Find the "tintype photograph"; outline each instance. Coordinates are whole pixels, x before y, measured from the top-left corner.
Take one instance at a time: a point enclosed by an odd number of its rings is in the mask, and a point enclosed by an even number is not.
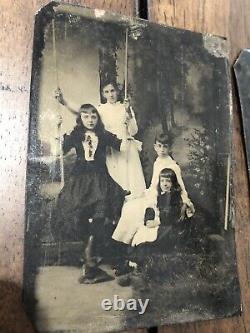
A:
[[[168,27],[133,18],[119,16],[108,12],[63,4],[53,3],[37,12],[35,23],[30,108],[29,147],[27,165],[24,282],[24,305],[39,332],[79,332],[102,333],[233,316],[240,313],[240,294],[235,253],[231,160],[231,93],[227,54],[227,42],[222,38]]]

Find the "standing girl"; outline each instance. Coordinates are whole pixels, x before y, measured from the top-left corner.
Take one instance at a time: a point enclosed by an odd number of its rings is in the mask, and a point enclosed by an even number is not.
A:
[[[143,172],[139,155],[139,151],[141,150],[141,143],[133,138],[138,133],[138,128],[134,112],[132,108],[129,104],[128,100],[125,100],[123,104],[118,101],[119,90],[115,82],[105,82],[102,87],[102,96],[108,101],[104,104],[99,105],[98,109],[103,122],[106,129],[121,139],[131,138],[127,146],[127,150],[124,152],[118,152],[111,148],[107,155],[107,165],[109,172],[112,177],[122,188],[131,192],[132,196],[139,196],[146,189]]]
[[[106,130],[116,135],[120,139],[125,139],[129,138],[132,139],[128,141],[126,151],[118,151],[110,147],[107,153],[107,158],[106,162],[109,173],[111,176],[123,189],[131,192],[132,196],[140,196],[146,188],[145,181],[139,154],[141,150],[141,143],[133,138],[138,133],[138,128],[134,112],[128,101],[126,99],[123,104],[118,101],[119,91],[116,83],[109,81],[103,84],[101,91],[106,103],[98,105],[98,110],[103,123]],[[78,113],[66,102],[60,89],[56,90],[56,97],[60,103],[66,107],[71,112],[77,115]]]
[[[108,219],[115,220],[119,218],[125,195],[124,191],[110,176],[107,170],[106,163],[106,148],[109,147],[118,151],[126,147],[126,143],[119,139],[113,134],[105,130],[98,112],[94,106],[90,104],[83,104],[80,109],[76,120],[77,125],[69,135],[64,134],[63,149],[64,154],[68,153],[71,149],[75,149],[76,153],[76,161],[71,176],[60,193],[56,205],[56,210],[55,227],[59,237],[63,237],[64,233],[70,232],[74,219],[82,224],[84,232],[88,236],[87,243],[85,250],[85,270],[83,275],[80,279],[80,283],[94,283],[107,280],[110,278],[106,273],[97,267],[97,262],[96,257],[99,255],[98,250],[104,239],[104,222]]]

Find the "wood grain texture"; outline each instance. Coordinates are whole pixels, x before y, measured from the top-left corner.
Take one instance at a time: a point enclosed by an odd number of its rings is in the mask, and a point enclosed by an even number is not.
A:
[[[235,203],[236,225],[236,242],[238,266],[242,296],[243,310],[242,316],[229,319],[191,324],[171,326],[158,329],[160,333],[242,333],[250,332],[250,222],[250,196],[247,175],[246,162],[242,139],[242,128],[239,113],[239,105],[234,87],[234,114],[233,137],[233,174]],[[230,46],[230,63],[233,64],[241,49],[250,46],[250,22],[249,18],[250,8],[250,2],[247,0],[222,0],[218,1],[214,0],[149,0],[149,19],[156,22],[166,24],[174,27],[183,28],[199,32],[210,33],[223,36],[228,39]]]
[[[0,333],[26,333],[33,332],[31,325],[25,316],[21,303],[21,289],[23,269],[24,210],[25,193],[26,160],[29,116],[29,93],[31,70],[34,16],[38,10],[49,2],[48,0],[18,0],[0,0],[0,129],[0,246]],[[63,2],[109,10],[130,16],[136,14],[136,0],[71,0]],[[137,333],[146,331],[138,329]]]
[[[229,22],[230,4],[230,0],[154,0],[148,0],[149,19],[155,22],[167,24],[166,25],[190,30],[194,31],[211,33],[217,35],[224,36],[228,35]]]

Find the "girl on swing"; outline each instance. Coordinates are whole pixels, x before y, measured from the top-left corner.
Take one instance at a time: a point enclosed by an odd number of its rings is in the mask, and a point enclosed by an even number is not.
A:
[[[105,220],[109,219],[113,221],[119,218],[124,199],[126,193],[110,176],[107,170],[106,163],[106,148],[111,147],[118,151],[126,148],[126,142],[118,138],[113,134],[105,130],[99,114],[95,107],[90,104],[85,104],[80,107],[76,120],[77,125],[69,135],[65,134],[63,142],[63,153],[67,154],[71,149],[75,149],[76,153],[76,161],[70,177],[64,186],[58,197],[55,210],[56,214],[55,223],[59,238],[65,232],[70,231],[74,218],[82,224],[84,232],[88,236],[87,243],[85,250],[85,265],[83,274],[79,280],[80,283],[94,283],[108,280],[112,278],[98,267],[97,257],[102,254],[98,252],[104,239],[104,226]],[[60,117],[60,123],[63,121]]]
[[[119,139],[123,140],[127,138],[131,138],[127,143],[127,147],[126,151],[117,151],[111,147],[107,152],[107,166],[110,176],[125,190],[131,192],[131,197],[136,196],[140,196],[146,188],[143,172],[139,155],[141,148],[141,143],[133,138],[137,134],[138,128],[134,112],[127,99],[122,104],[119,100],[119,90],[116,83],[107,80],[102,86],[101,90],[106,103],[98,105],[98,110],[101,118],[104,125],[105,129],[116,135]],[[57,90],[56,97],[60,103],[64,105],[67,109],[77,115],[77,112],[72,109],[65,100],[60,89]]]
[[[118,182],[123,188],[131,192],[132,197],[142,194],[146,187],[143,172],[139,155],[139,151],[141,150],[141,143],[133,138],[138,133],[138,128],[134,112],[127,99],[123,104],[118,101],[119,91],[116,83],[108,81],[102,85],[102,96],[108,101],[104,104],[100,104],[98,108],[106,129],[115,134],[118,138],[123,139],[127,137],[132,139],[128,144],[126,152],[117,152],[112,149],[107,156],[107,166],[112,178]]]

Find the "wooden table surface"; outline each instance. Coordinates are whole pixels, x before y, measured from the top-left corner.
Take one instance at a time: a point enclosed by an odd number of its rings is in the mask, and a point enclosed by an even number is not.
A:
[[[24,221],[25,183],[25,173],[29,116],[28,112],[34,14],[42,6],[50,2],[46,0],[0,0],[0,150],[0,282],[0,333],[29,333],[33,332],[30,324],[23,312],[20,301],[20,293],[22,280]],[[200,32],[204,32],[224,36],[229,40],[231,53],[231,63],[233,63],[242,48],[250,47],[250,0],[148,0],[148,19],[152,21]],[[250,198],[245,157],[241,135],[242,129],[239,113],[237,96],[234,92],[233,172],[235,203],[237,255],[242,296],[243,312],[242,316],[229,319],[163,327],[157,330],[162,333],[243,333],[250,332],[250,223]],[[139,3],[134,0],[69,0],[63,2],[110,10],[130,16],[138,14]],[[137,333],[147,332],[145,330],[136,330]]]

